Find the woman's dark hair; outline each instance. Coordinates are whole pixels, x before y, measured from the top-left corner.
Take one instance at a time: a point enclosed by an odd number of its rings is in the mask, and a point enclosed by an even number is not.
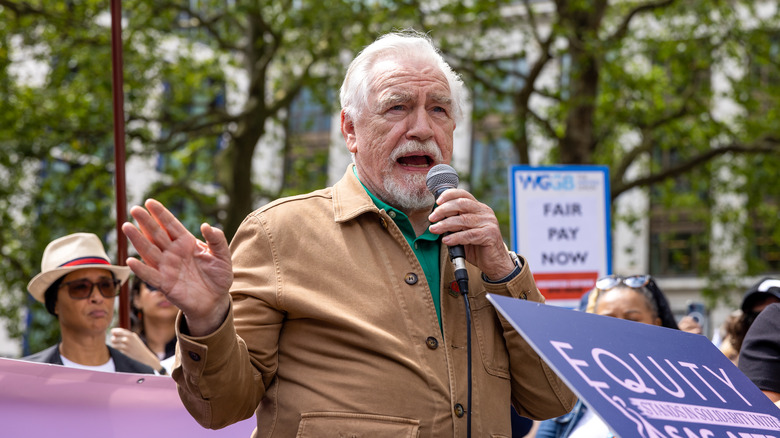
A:
[[[59,288],[62,283],[64,276],[62,276],[49,286],[44,293],[44,303],[47,311],[56,318],[58,319],[58,315],[55,313],[55,309],[57,301]]]
[[[145,282],[135,275],[131,281],[129,294],[130,316],[130,330],[144,337],[143,311],[135,306],[135,297],[140,296],[140,287]]]
[[[677,323],[668,301],[651,276],[643,287],[635,288],[626,285],[622,285],[641,294],[646,300],[650,308],[661,321],[661,326],[679,330]],[[598,291],[594,303],[597,303],[599,299],[611,289],[605,291]],[[617,287],[612,288],[617,290]]]
[[[652,277],[651,277],[648,283],[645,287],[652,295],[658,311],[658,315],[661,320],[663,326],[665,327],[679,330],[677,323],[668,301],[665,296]]]

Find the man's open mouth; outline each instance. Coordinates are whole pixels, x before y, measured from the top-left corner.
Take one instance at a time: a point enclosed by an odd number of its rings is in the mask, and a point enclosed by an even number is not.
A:
[[[409,155],[398,158],[397,162],[401,165],[407,167],[412,167],[427,168],[433,165],[433,160],[431,156],[425,155]]]

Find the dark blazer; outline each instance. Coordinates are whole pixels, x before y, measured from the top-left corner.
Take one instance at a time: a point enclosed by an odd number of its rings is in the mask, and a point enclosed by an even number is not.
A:
[[[110,346],[106,345],[113,360],[116,368],[116,372],[129,373],[154,374],[153,368],[146,365],[131,358]],[[21,358],[24,360],[34,362],[64,365],[61,360],[59,349],[59,343],[46,349],[34,354]]]

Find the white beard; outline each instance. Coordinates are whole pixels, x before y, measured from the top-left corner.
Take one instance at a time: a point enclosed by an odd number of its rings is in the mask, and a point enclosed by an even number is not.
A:
[[[391,199],[386,199],[385,202],[403,211],[414,211],[430,209],[434,206],[435,200],[433,196],[427,188],[425,175],[404,175],[402,182],[392,178],[384,178],[384,188],[386,192],[386,196]]]
[[[390,163],[387,172],[383,173],[383,187],[385,191],[385,202],[405,212],[431,209],[435,203],[435,199],[428,189],[426,183],[427,175],[416,174],[412,175],[403,175],[402,180],[395,179],[391,174],[392,167],[396,165],[399,157],[415,152],[431,156],[435,163],[441,163],[443,159],[441,152],[433,140],[422,142],[412,140],[405,143],[393,151],[389,158]]]

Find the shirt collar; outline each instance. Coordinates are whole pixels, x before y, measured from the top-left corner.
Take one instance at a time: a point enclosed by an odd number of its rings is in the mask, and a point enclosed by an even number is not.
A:
[[[432,233],[427,228],[422,235],[416,236],[413,228],[406,214],[400,210],[386,203],[374,195],[360,180],[355,167],[353,165],[353,173],[358,180],[365,191],[369,196],[377,208],[381,210],[384,209],[399,227],[404,234],[409,234],[414,240],[415,236],[419,239],[433,241],[437,240],[440,236]]]

